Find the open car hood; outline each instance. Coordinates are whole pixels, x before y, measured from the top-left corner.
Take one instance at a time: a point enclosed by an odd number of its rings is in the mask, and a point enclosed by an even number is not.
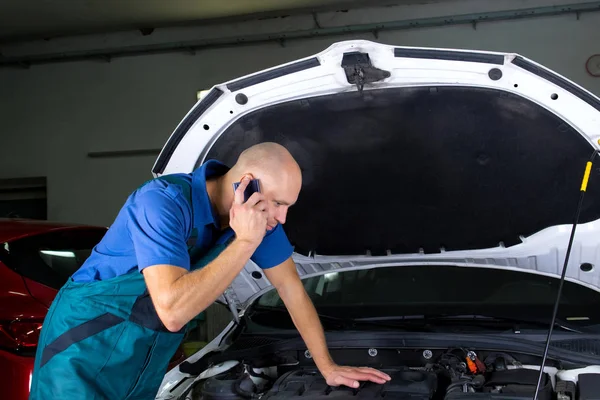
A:
[[[522,56],[514,54],[455,50],[397,47],[359,40],[339,42],[318,54],[214,86],[187,114],[167,141],[153,168],[154,176],[192,171],[207,159],[217,159],[231,166],[241,151],[256,142],[275,141],[287,147],[303,169],[303,187],[297,204],[290,209],[285,229],[295,249],[296,266],[302,278],[335,270],[423,264],[508,268],[560,277],[586,164],[600,141],[600,99],[567,79]],[[565,278],[600,291],[600,200],[600,168],[593,167]],[[251,260],[220,299],[240,309],[269,288],[271,284]]]

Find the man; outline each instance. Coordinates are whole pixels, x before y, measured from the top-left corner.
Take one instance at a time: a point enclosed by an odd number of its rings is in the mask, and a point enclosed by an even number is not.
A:
[[[130,196],[105,236],[82,266],[59,292],[48,313],[41,334],[35,362],[30,399],[151,399],[155,397],[170,359],[182,340],[186,324],[219,298],[250,258],[260,267],[279,293],[317,366],[329,385],[358,387],[360,379],[382,384],[390,379],[385,373],[369,368],[342,367],[335,364],[328,352],[322,328],[314,307],[303,287],[291,258],[292,248],[281,226],[285,223],[287,211],[297,200],[301,186],[301,171],[295,160],[283,146],[273,143],[262,143],[246,149],[231,169],[217,161],[209,160],[191,174],[174,174],[149,181]],[[261,190],[244,202],[244,191],[250,179],[259,179]],[[242,181],[235,193],[232,184]]]

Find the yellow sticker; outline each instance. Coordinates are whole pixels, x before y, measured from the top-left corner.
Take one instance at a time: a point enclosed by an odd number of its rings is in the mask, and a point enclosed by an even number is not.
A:
[[[584,176],[581,187],[581,191],[586,191],[587,186],[591,170],[592,164],[592,162],[588,161],[586,165],[586,169],[584,175]]]

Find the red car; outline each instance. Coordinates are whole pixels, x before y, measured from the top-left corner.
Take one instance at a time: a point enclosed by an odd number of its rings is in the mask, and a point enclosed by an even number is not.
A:
[[[3,393],[2,398],[14,400],[23,400],[28,399],[35,354],[40,332],[45,315],[57,292],[71,275],[86,260],[92,249],[108,230],[103,227],[65,224],[28,220],[0,219],[0,384]],[[180,348],[169,364],[170,369],[185,359],[183,352]]]

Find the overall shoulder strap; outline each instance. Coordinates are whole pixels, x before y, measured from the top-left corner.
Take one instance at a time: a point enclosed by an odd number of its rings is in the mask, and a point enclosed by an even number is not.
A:
[[[174,184],[179,185],[182,189],[183,194],[189,205],[192,210],[192,216],[194,214],[192,197],[191,184],[185,179],[180,176],[176,175],[164,175],[155,179],[160,179],[168,182]],[[196,226],[194,226],[194,218],[192,217],[192,230],[189,238],[187,243],[188,247],[188,251],[191,251],[195,245],[198,237],[198,230]]]
[[[167,175],[156,178],[170,183],[179,185],[182,189],[184,196],[190,205],[192,207],[191,186],[185,179],[180,176],[176,175]]]

